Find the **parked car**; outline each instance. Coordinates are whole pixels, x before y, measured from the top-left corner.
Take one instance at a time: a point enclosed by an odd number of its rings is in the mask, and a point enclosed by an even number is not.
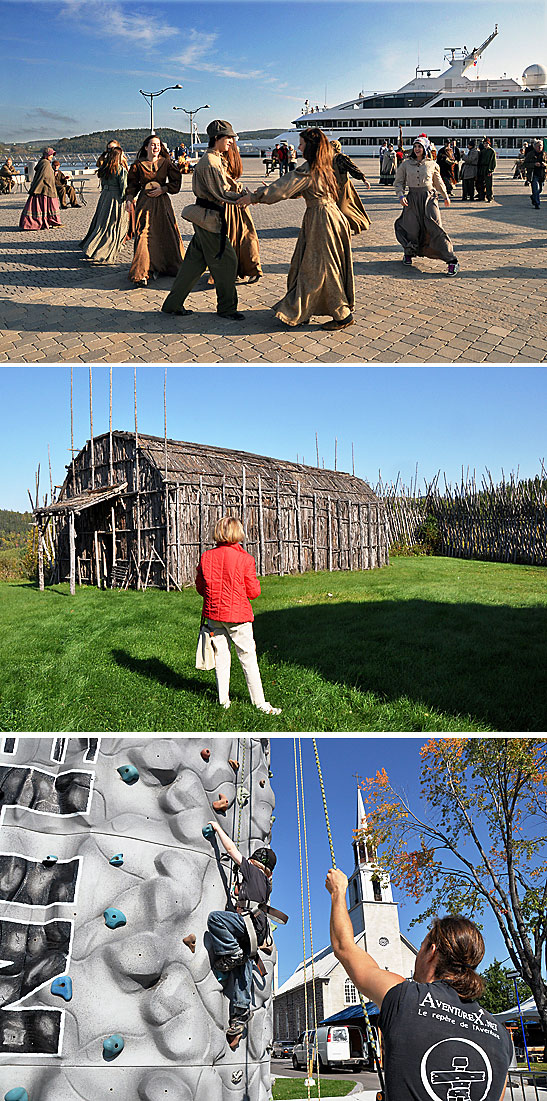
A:
[[[295,1044],[295,1040],[276,1039],[273,1043],[272,1057],[277,1058],[290,1058],[292,1054]]]
[[[368,1046],[358,1026],[336,1024],[328,1026],[319,1026],[317,1030],[317,1056],[320,1071],[335,1067],[345,1066],[360,1071],[368,1060]],[[305,1041],[305,1033],[301,1034],[293,1048],[292,1061],[294,1069],[306,1068],[313,1055],[315,1065],[315,1030],[309,1030],[307,1045]]]

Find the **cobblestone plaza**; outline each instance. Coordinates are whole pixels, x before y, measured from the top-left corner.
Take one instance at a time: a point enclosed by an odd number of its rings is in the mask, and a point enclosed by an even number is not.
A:
[[[444,225],[452,239],[462,270],[456,278],[448,279],[444,263],[419,258],[411,269],[403,268],[392,225],[400,210],[392,189],[378,185],[377,160],[359,161],[373,186],[369,192],[359,183],[357,188],[372,220],[371,229],[353,240],[356,293],[355,324],[339,333],[322,332],[320,318],[301,328],[287,328],[273,316],[271,307],[285,294],[288,267],[304,212],[302,199],[251,208],[259,234],[264,277],[257,285],[239,287],[239,305],[246,319],[235,322],[217,317],[214,287],[207,287],[205,275],[186,302],[195,315],[175,318],[159,311],[173,280],[164,276],[144,289],[133,287],[127,279],[133,244],[126,244],[115,265],[90,265],[78,247],[89,226],[99,193],[95,176],[86,183],[86,206],[63,211],[63,229],[20,233],[18,223],[25,195],[0,196],[0,239],[3,256],[0,310],[0,361],[17,363],[102,362],[351,363],[538,363],[547,360],[547,291],[545,279],[547,236],[547,199],[537,211],[531,205],[529,188],[511,177],[513,161],[501,162],[494,180],[494,203],[462,203],[459,188],[450,210],[441,207]],[[191,178],[186,176],[173,204],[185,244],[191,237],[191,226],[180,218],[180,211],[191,199]],[[244,159],[244,183],[254,189],[264,178],[260,160]]]

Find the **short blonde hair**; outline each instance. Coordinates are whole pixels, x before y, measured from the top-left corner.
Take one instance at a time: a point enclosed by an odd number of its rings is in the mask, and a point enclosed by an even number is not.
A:
[[[233,544],[242,542],[245,536],[243,526],[237,517],[228,515],[223,517],[217,521],[214,531],[214,539],[217,544],[222,544],[224,543]]]

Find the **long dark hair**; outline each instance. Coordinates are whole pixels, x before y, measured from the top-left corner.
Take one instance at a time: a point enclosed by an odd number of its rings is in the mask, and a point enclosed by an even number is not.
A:
[[[464,1001],[470,1001],[478,999],[484,991],[484,979],[474,971],[483,958],[485,951],[484,939],[476,924],[463,916],[450,916],[435,918],[425,939],[425,946],[435,945],[436,953],[435,980],[443,979],[454,988]]]
[[[100,179],[116,173],[121,166],[127,170],[127,161],[121,145],[109,143],[109,146],[101,156],[98,162],[98,178]]]
[[[323,132],[318,127],[312,127],[305,130],[300,134],[305,143],[303,155],[310,167],[310,174],[313,180],[319,185],[320,189],[326,191],[333,199],[338,200],[338,188],[332,166],[333,160],[333,151],[328,140]]]
[[[146,137],[137,154],[136,161],[145,160],[147,157],[146,149],[151,139],[156,138],[160,141],[160,151],[157,157],[164,157],[169,159],[169,153],[168,149],[160,137],[156,133],[151,133]]]

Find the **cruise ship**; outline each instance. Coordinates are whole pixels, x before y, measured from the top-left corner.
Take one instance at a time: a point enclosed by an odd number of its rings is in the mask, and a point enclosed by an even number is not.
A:
[[[330,140],[338,139],[345,154],[357,156],[376,156],[385,139],[397,145],[402,134],[403,148],[408,149],[418,134],[425,133],[438,149],[448,136],[464,148],[473,137],[478,141],[488,135],[499,156],[515,157],[523,143],[547,134],[547,69],[541,64],[528,65],[519,81],[506,76],[496,79],[480,79],[473,75],[480,57],[498,33],[498,25],[480,46],[472,49],[453,47],[445,49],[444,59],[448,64],[446,71],[416,68],[414,79],[394,92],[361,93],[355,98],[331,108],[311,107],[307,100],[302,115],[293,122],[295,129],[280,133],[273,143],[285,141],[298,147],[299,131],[311,126],[319,126]]]

